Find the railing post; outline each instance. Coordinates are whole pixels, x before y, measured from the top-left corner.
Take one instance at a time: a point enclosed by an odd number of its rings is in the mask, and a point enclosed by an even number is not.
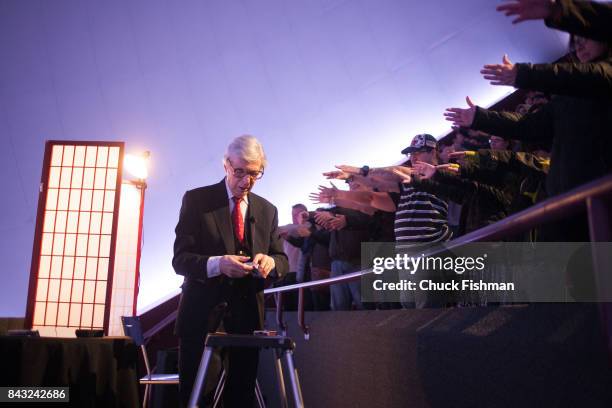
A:
[[[604,300],[612,299],[612,253],[600,245],[597,245],[598,242],[612,242],[612,202],[602,197],[594,198],[589,196],[586,201],[589,223],[590,238],[592,243],[592,253],[596,287],[598,298],[602,300],[599,304],[600,316],[602,327],[607,341],[609,361],[612,362],[612,303]]]
[[[280,333],[285,336],[287,335],[287,327],[283,320],[283,292],[275,293],[276,309],[276,319],[277,327]]]
[[[305,309],[304,288],[299,288],[298,293],[298,324],[304,333],[304,337],[307,341],[309,338],[309,329],[305,322]]]

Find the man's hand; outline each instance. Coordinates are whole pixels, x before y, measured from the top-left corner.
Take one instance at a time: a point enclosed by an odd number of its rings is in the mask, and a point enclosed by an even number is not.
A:
[[[393,168],[392,172],[399,177],[401,183],[403,183],[408,184],[412,182],[412,174],[411,172],[407,172],[398,168]]]
[[[461,165],[465,166],[465,162],[468,157],[476,156],[477,152],[475,151],[457,151],[449,154],[449,159],[454,159]]]
[[[292,228],[293,224],[287,224],[289,225],[279,226],[277,230],[277,231],[280,237],[284,239],[286,239],[290,232]]]
[[[503,4],[496,7],[496,10],[502,12],[507,16],[519,16],[512,21],[513,25],[523,21],[530,20],[547,19],[553,15],[555,0],[510,0]]]
[[[477,152],[475,151],[467,150],[469,151],[459,151],[453,152],[448,155],[450,160],[451,159],[463,159],[469,157],[476,156]]]
[[[299,224],[289,224],[284,226],[278,227],[278,230],[280,237],[286,240],[290,237],[300,238],[307,237],[310,235],[309,225],[305,223],[301,223]]]
[[[233,255],[225,255],[219,259],[219,269],[221,273],[231,278],[242,278],[248,275],[253,268],[251,265],[244,264],[251,258],[245,256]]]
[[[327,228],[330,230],[339,230],[347,226],[346,216],[339,214],[332,219],[327,223]]]
[[[336,165],[335,167],[344,173],[348,174],[349,175],[359,175],[361,170],[359,167],[352,166],[348,165]]]
[[[424,162],[418,161],[412,166],[420,178],[425,179],[429,179],[435,175],[436,171],[436,166]]]
[[[466,99],[469,108],[465,109],[459,108],[448,108],[444,114],[447,121],[453,122],[453,128],[464,127],[470,128],[472,124],[474,119],[476,109],[476,105],[472,101],[468,95]]]
[[[273,258],[265,254],[259,253],[254,256],[253,261],[253,265],[257,265],[257,269],[261,277],[265,279],[274,268],[275,266],[275,262]]]
[[[460,165],[455,163],[449,163],[445,164],[437,165],[436,168],[438,170],[445,170],[452,173],[459,174],[460,172]]]
[[[326,229],[329,229],[329,223],[336,217],[331,212],[327,211],[316,211],[315,214],[315,220],[318,225],[320,225]]]
[[[331,204],[336,197],[338,189],[332,184],[332,188],[320,185],[318,188],[320,192],[316,193],[310,193],[309,198],[315,203]]]
[[[336,170],[338,171],[331,171],[323,173],[323,177],[324,176],[328,179],[332,179],[345,180],[352,176],[351,175],[340,170]]]
[[[502,64],[490,64],[484,65],[483,69],[480,71],[483,75],[484,79],[491,81],[491,85],[499,85],[514,86],[516,81],[517,69],[515,65],[511,62],[505,53],[502,59]]]

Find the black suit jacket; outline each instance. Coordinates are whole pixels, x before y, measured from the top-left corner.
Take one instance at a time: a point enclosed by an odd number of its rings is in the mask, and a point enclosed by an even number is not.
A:
[[[187,191],[184,195],[178,223],[175,230],[176,234],[172,264],[176,273],[184,276],[184,280],[175,330],[180,337],[203,336],[209,331],[209,319],[214,308],[222,302],[227,302],[229,306],[228,314],[224,321],[225,329],[229,332],[249,333],[263,327],[264,304],[263,299],[264,279],[250,277],[231,279],[223,275],[209,278],[207,272],[207,262],[210,256],[217,256],[236,253],[235,242],[226,187],[224,178],[220,183]],[[280,277],[288,271],[288,262],[277,230],[278,222],[278,213],[276,207],[263,198],[250,192],[247,199],[249,203],[245,223],[247,230],[247,237],[252,254],[264,253],[275,259],[275,276]]]

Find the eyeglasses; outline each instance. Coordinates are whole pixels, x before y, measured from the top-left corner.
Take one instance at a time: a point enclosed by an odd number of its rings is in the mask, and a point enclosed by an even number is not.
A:
[[[244,169],[240,168],[236,168],[234,167],[229,159],[227,159],[227,163],[228,163],[233,172],[234,177],[239,178],[237,179],[242,179],[247,176],[254,180],[258,180],[262,178],[264,174],[264,173],[263,169],[259,171],[247,171]]]

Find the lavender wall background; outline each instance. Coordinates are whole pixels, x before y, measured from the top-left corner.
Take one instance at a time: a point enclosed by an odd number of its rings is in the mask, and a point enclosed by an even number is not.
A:
[[[550,61],[564,53],[566,37],[537,22],[516,26],[494,11],[495,3],[488,0],[430,0],[426,2],[391,0],[238,0],[125,0],[0,0],[0,182],[3,198],[0,205],[0,316],[24,316],[44,140],[50,139],[125,140],[127,152],[151,151],[152,158],[145,213],[145,237],[139,305],[141,310],[179,288],[180,281],[171,268],[173,233],[183,191],[220,180],[223,175],[220,159],[228,139],[247,132],[258,136],[266,148],[270,165],[255,191],[278,205],[282,222],[290,222],[290,204],[301,201],[323,181],[320,173],[339,163],[379,164],[397,161],[412,135],[425,131],[440,136],[449,129],[442,116],[444,107],[462,105],[466,94],[486,106],[511,90],[489,86],[477,73],[483,63],[498,61],[506,51],[514,61]]]

